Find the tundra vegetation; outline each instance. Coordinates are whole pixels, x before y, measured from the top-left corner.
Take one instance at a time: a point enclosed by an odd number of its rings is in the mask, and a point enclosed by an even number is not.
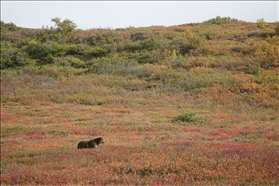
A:
[[[257,22],[246,22],[231,18],[218,16],[205,22],[170,26],[132,27],[113,29],[95,28],[81,31],[71,20],[50,19],[55,23],[55,27],[43,27],[39,29],[21,28],[12,23],[1,23],[1,185],[159,185],[278,185],[279,171],[279,92],[279,47],[278,23],[269,23],[260,18]],[[77,150],[76,144],[83,139],[91,139],[94,136],[102,136],[106,142],[99,151],[95,149]]]

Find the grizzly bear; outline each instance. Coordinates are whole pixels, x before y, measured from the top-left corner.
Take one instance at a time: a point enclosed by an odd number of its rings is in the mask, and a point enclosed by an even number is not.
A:
[[[77,147],[78,149],[89,148],[97,148],[98,145],[102,143],[105,143],[103,139],[104,138],[98,137],[100,138],[93,139],[89,141],[83,141],[79,142]]]

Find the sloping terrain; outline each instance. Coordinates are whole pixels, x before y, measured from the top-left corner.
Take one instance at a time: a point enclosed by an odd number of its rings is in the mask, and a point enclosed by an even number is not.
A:
[[[59,185],[63,184],[74,185],[208,185],[279,185],[279,116],[279,40],[277,23],[250,23],[228,18],[217,17],[204,22],[167,27],[159,26],[137,28],[74,30],[68,31],[64,27],[34,29],[20,28],[13,24],[1,22],[1,185]],[[77,145],[79,141],[92,139],[101,135],[106,142],[95,149],[78,150]]]

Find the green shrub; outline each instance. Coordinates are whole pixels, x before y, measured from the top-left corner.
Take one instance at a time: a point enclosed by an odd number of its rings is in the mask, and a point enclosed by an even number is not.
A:
[[[210,20],[203,22],[205,23],[218,24],[216,25],[226,24],[232,22],[238,22],[238,19],[236,19],[228,17],[224,17],[216,16],[216,18],[208,19]]]
[[[110,53],[112,46],[112,45],[107,44],[99,47],[94,47],[89,54],[91,56],[98,57],[102,57],[108,55]]]
[[[142,64],[149,63],[153,64],[158,63],[163,60],[164,60],[165,56],[163,53],[158,50],[154,50],[150,51],[143,50],[143,51],[138,52],[135,54],[134,54],[132,59],[134,59],[138,61],[138,63]]]
[[[196,34],[191,34],[193,35],[188,36],[188,48],[191,49],[197,49],[203,46],[206,40],[204,36],[200,36]]]
[[[33,61],[29,59],[27,54],[26,53],[21,51],[17,49],[12,48],[8,48],[2,49],[1,47],[1,54],[0,65],[0,69],[4,69],[14,67],[19,67],[24,66],[32,62]]]
[[[1,32],[2,30],[17,31],[19,29],[21,28],[19,27],[17,27],[14,23],[10,22],[11,23],[6,23],[1,20],[0,25]]]
[[[54,61],[53,57],[58,57],[62,56],[66,54],[65,48],[61,45],[55,42],[50,41],[42,43],[35,40],[31,40],[28,44],[28,46],[26,49],[27,52],[31,58],[36,59],[37,59],[39,64],[50,64],[54,62]]]
[[[260,73],[260,67],[261,69],[260,63],[257,63],[253,64],[247,64],[244,70],[244,72],[248,74],[259,75]]]
[[[185,37],[180,37],[176,39],[169,43],[175,47],[173,48],[178,50],[180,54],[185,54],[189,52],[189,51],[194,49],[195,50],[204,46],[206,39],[204,36],[201,36],[188,30],[186,30],[185,33]]]
[[[124,42],[118,44],[117,47],[117,52],[127,51],[128,52],[133,52],[141,49],[142,48],[141,43],[140,41],[136,41],[134,42],[130,40],[127,40],[123,41]]]
[[[262,29],[266,27],[267,25],[266,20],[265,22],[264,18],[260,18],[262,19],[258,19],[257,22],[257,28],[258,28]]]
[[[76,57],[72,56],[66,56],[64,57],[58,57],[54,59],[54,64],[58,66],[71,66],[75,68],[85,68],[85,66],[86,66],[84,61]]]
[[[72,45],[67,45],[66,48],[66,54],[69,55],[84,55],[85,51],[91,47],[89,45],[81,44],[70,44]]]
[[[157,40],[158,39],[151,37],[153,38],[146,39],[142,41],[141,42],[141,46],[142,50],[147,50],[149,51],[159,49],[161,41]]]
[[[205,124],[207,120],[207,118],[203,116],[198,116],[196,112],[191,110],[186,110],[184,113],[179,115],[172,119],[172,122],[184,123],[199,124]]]

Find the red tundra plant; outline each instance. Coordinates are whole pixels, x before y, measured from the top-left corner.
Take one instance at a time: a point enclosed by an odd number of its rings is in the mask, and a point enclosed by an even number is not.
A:
[[[279,132],[275,131],[265,131],[265,137],[266,139],[275,141],[279,140]]]
[[[8,113],[4,112],[6,111],[1,111],[1,123],[4,122],[8,122],[14,120],[15,118],[12,114]]]
[[[213,137],[215,139],[221,139],[219,140],[225,139],[229,139],[235,136],[235,133],[233,131],[229,130],[226,130],[223,129],[219,130],[214,130],[210,132],[212,133],[210,133]]]
[[[41,140],[46,138],[46,135],[42,133],[34,131],[30,132],[27,134],[28,135],[23,138],[26,140]]]
[[[211,149],[212,148],[228,149],[234,148],[247,149],[252,149],[257,147],[259,145],[251,143],[246,143],[240,142],[238,143],[223,143],[211,144],[209,145]]]
[[[27,184],[31,182],[29,181],[33,179],[31,178],[35,176],[29,173],[10,173],[12,174],[1,175],[1,180],[3,181],[2,185],[6,185],[5,183],[10,183],[8,184],[7,185],[26,185],[24,184],[29,185]]]
[[[201,132],[201,128],[200,127],[192,126],[185,126],[187,127],[182,127],[181,129],[186,132]]]
[[[246,135],[250,134],[254,134],[258,135],[259,134],[259,130],[255,127],[253,126],[250,126],[243,128],[236,131],[236,133]]]

